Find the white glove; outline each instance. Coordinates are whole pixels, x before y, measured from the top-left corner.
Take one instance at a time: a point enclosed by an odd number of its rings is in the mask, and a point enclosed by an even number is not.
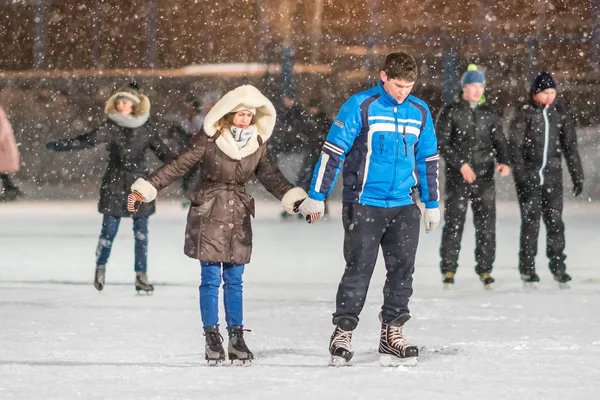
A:
[[[430,208],[432,209],[427,209],[425,210],[424,219],[424,224],[426,233],[430,233],[432,231],[439,225],[441,217],[440,218],[440,213],[439,208]]]
[[[310,217],[309,223],[315,223],[318,219],[324,215],[324,201],[315,200],[309,197],[307,197],[300,205],[298,208],[300,213],[306,217]]]

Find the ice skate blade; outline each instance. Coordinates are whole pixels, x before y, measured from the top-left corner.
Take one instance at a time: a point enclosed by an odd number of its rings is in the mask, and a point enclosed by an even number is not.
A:
[[[233,366],[244,367],[248,367],[252,366],[252,360],[248,359],[247,360],[233,359],[235,360],[230,360],[230,364]]]
[[[537,290],[538,286],[538,283],[536,282],[523,282],[523,288],[527,290]]]
[[[146,295],[150,296],[153,295],[153,290],[150,290],[136,289],[138,295]],[[143,292],[145,293],[142,293]]]
[[[331,367],[341,367],[348,366],[350,362],[344,358],[339,356],[333,356],[333,354],[330,358],[329,365]]]
[[[443,289],[446,290],[452,290],[454,285],[455,284],[449,283],[444,283],[443,285]]]
[[[559,289],[570,289],[570,287],[569,283],[565,282],[558,282],[558,285]]]
[[[384,367],[390,367],[407,366],[411,367],[417,365],[417,357],[413,357],[401,358],[390,355],[384,354],[380,354],[380,365]]]
[[[217,367],[222,365],[223,360],[217,359],[208,359],[210,360],[206,360],[207,364],[207,366],[212,367]]]
[[[493,288],[492,284],[484,284],[484,289],[487,291],[492,291],[493,289]]]

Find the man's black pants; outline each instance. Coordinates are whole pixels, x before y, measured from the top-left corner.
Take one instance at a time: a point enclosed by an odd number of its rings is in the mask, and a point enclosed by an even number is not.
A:
[[[563,201],[563,191],[562,182],[555,184],[541,186],[537,185],[516,185],[521,215],[520,249],[519,256],[519,273],[529,275],[535,271],[535,259],[537,252],[540,223],[540,217],[544,221],[547,233],[547,256],[549,260],[549,268],[553,274],[564,272],[566,268],[565,263],[566,255],[564,254],[565,242],[564,224],[562,219]]]
[[[346,262],[346,267],[338,289],[336,300],[336,311],[333,315],[334,325],[341,321],[354,321],[354,323],[341,325],[347,329],[353,329],[363,308],[380,247],[383,253],[387,274],[383,292],[384,298],[381,316],[384,323],[392,324],[400,317],[409,313],[408,303],[413,291],[412,285],[415,260],[418,243],[421,212],[416,204],[392,208],[381,208],[349,203],[344,203],[342,216],[345,233],[344,242],[344,255]]]
[[[440,249],[441,261],[440,266],[442,274],[449,272],[456,272],[458,265],[458,260],[468,205],[471,200],[476,236],[476,246],[475,255],[476,263],[475,270],[477,274],[488,273],[492,271],[496,250],[496,213],[494,180],[476,180],[473,184],[469,184],[460,176],[447,175],[446,188],[446,197],[444,216],[444,225],[442,235],[442,241]]]

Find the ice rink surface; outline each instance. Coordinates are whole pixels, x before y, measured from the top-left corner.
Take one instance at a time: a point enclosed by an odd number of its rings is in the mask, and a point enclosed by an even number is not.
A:
[[[415,293],[411,302],[412,319],[404,329],[408,339],[422,348],[418,367],[382,368],[378,363],[379,312],[385,271],[381,258],[378,263],[367,302],[354,337],[355,356],[351,368],[329,368],[327,351],[336,289],[344,267],[339,203],[332,206],[332,218],[312,226],[298,220],[280,221],[278,204],[259,201],[254,225],[254,255],[245,272],[245,325],[250,330],[246,341],[257,357],[252,367],[206,367],[204,360],[204,343],[198,309],[199,263],[182,255],[186,211],[177,204],[166,202],[158,204],[159,213],[150,219],[149,278],[157,286],[153,296],[137,295],[134,290],[132,221],[124,219],[107,269],[107,288],[99,294],[93,287],[94,254],[101,221],[94,202],[78,202],[29,202],[0,204],[0,399],[345,399],[597,399],[600,386],[600,274],[599,247],[600,205],[567,202],[565,209],[568,272],[574,277],[570,289],[561,291],[550,277],[545,256],[545,241],[541,241],[537,267],[542,280],[537,290],[523,290],[517,271],[519,215],[516,203],[498,204],[498,252],[494,275],[497,282],[493,291],[484,291],[474,272],[474,232],[469,218],[467,222],[456,285],[452,291],[443,291],[438,268],[441,228],[429,235],[422,234],[415,275]]]

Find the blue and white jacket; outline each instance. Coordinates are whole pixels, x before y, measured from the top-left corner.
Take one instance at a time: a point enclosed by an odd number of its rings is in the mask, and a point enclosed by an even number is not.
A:
[[[437,208],[439,196],[438,185],[438,167],[439,157],[435,132],[430,110],[425,102],[411,95],[400,104],[386,92],[381,81],[377,87],[353,95],[342,107],[330,130],[314,172],[309,194],[312,199],[324,200],[333,188],[343,162],[343,202],[354,203],[377,207],[390,208],[416,203],[415,190],[419,190],[420,198],[427,208]]]

